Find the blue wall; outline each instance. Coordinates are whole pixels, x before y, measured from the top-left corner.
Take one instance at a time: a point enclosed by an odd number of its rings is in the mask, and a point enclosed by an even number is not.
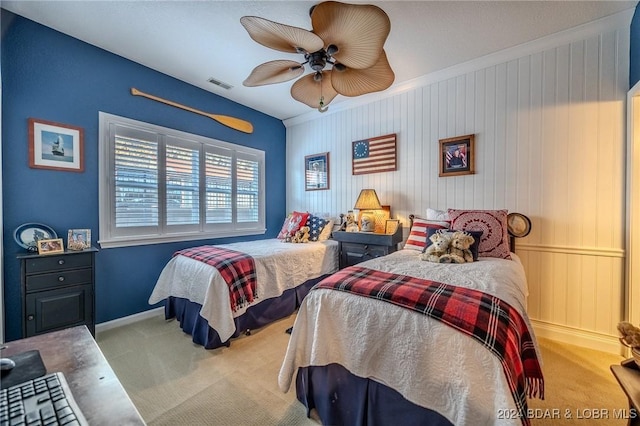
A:
[[[640,5],[637,5],[631,22],[630,31],[630,59],[629,82],[629,89],[633,87],[640,79],[640,14],[639,9]]]
[[[279,120],[157,72],[6,11],[2,9],[2,135],[4,263],[5,267],[4,281],[6,340],[21,338],[20,266],[15,254],[25,251],[13,241],[13,232],[21,223],[36,222],[49,225],[66,241],[67,230],[73,228],[91,228],[94,245],[99,238],[98,195],[98,111],[105,112],[263,150],[266,154],[266,216],[267,234],[251,238],[272,238],[276,236],[285,215],[285,127]],[[162,268],[175,250],[196,244],[220,243],[250,239],[240,238],[104,249],[96,253],[96,322],[103,322],[151,309],[147,301]],[[81,173],[32,169],[28,167],[27,121],[29,117],[84,127],[85,171]],[[130,94],[131,87],[208,112],[233,116],[250,121],[254,126],[254,133],[249,135],[228,128],[208,118]]]

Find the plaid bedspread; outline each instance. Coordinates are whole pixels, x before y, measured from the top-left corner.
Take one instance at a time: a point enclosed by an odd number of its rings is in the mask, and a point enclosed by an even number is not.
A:
[[[209,245],[205,245],[176,251],[173,256],[182,255],[208,264],[216,268],[229,287],[231,309],[234,311],[253,301],[257,296],[257,288],[256,271],[254,259],[245,253]]]
[[[378,299],[425,314],[450,326],[470,336],[478,341],[500,359],[506,378],[523,423],[529,425],[526,396],[544,398],[544,382],[533,341],[523,318],[513,307],[498,298],[480,291],[412,277],[374,270],[352,265],[321,281],[315,288],[333,289]]]

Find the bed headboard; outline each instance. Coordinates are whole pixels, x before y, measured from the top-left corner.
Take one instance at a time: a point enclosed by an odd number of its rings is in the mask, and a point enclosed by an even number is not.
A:
[[[507,219],[507,227],[509,238],[509,243],[511,252],[515,252],[515,239],[525,237],[530,233],[532,224],[530,219],[526,215],[519,213],[513,212],[508,214]],[[413,213],[409,215],[410,222],[409,231],[410,233],[414,218],[416,217]]]

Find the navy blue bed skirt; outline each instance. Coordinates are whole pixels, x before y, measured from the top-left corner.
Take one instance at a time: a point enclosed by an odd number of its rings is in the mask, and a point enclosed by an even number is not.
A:
[[[183,331],[191,336],[194,343],[201,345],[208,349],[212,349],[224,346],[229,346],[231,339],[239,336],[246,331],[256,329],[275,321],[293,314],[313,286],[328,275],[325,275],[308,281],[299,286],[285,291],[280,297],[268,299],[248,308],[244,314],[234,319],[236,330],[230,339],[222,342],[216,330],[210,327],[207,320],[200,316],[201,305],[183,298],[169,297],[165,302],[165,319],[175,318],[178,320]]]
[[[307,417],[314,408],[324,425],[377,426],[393,425],[448,426],[453,425],[444,417],[436,412],[417,405],[407,400],[396,391],[384,385],[372,380],[355,376],[342,366],[337,364],[331,364],[327,366],[315,366],[299,368],[296,379],[296,393],[298,400],[304,404],[307,409]]]

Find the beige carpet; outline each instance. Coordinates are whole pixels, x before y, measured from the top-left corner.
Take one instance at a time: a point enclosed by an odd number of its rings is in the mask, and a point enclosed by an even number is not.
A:
[[[247,425],[265,426],[274,425],[318,425],[315,421],[306,418],[304,407],[295,399],[295,389],[284,395],[277,386],[277,377],[289,337],[284,331],[294,323],[293,315],[233,341],[231,347],[207,350],[192,343],[190,336],[184,334],[175,321],[165,321],[161,316],[97,334],[97,342],[146,422],[151,425],[218,425],[222,426]],[[627,408],[627,400],[609,369],[610,364],[621,362],[623,357],[540,339],[543,356],[546,392],[546,400],[530,400],[530,409],[539,417],[532,421],[532,425],[624,425],[627,421],[614,418],[613,410]],[[609,413],[609,419],[592,419],[605,410]]]

